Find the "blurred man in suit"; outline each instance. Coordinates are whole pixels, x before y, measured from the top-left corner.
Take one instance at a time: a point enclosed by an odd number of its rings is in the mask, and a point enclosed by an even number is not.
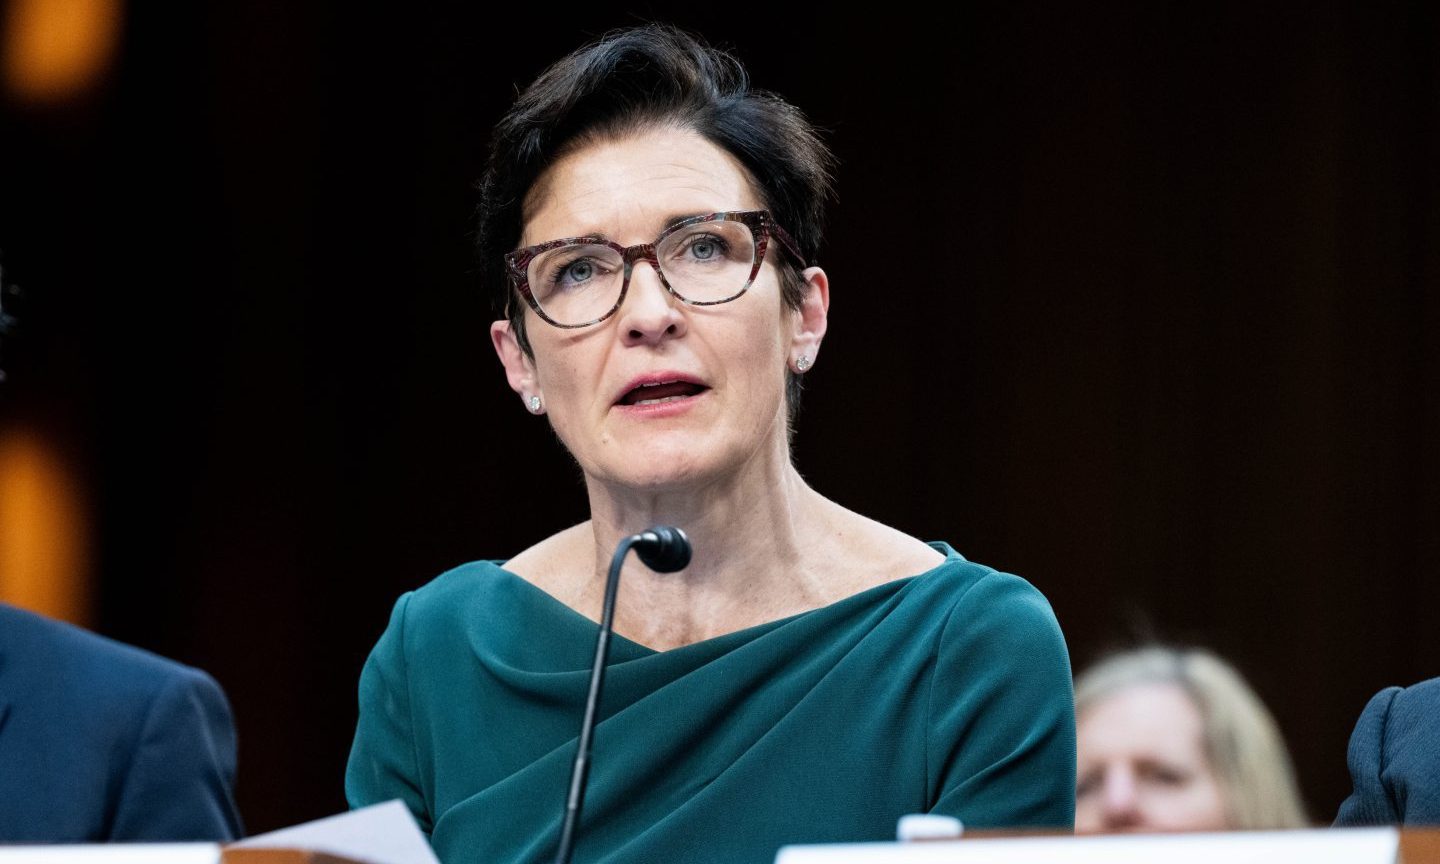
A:
[[[212,677],[154,654],[0,603],[0,843],[231,840],[242,833],[232,794],[236,755],[234,726],[226,697]]]
[[[1440,678],[1434,678],[1407,688],[1389,687],[1371,698],[1359,719],[1349,742],[1348,763],[1355,789],[1341,806],[1334,825],[1338,826],[1399,824],[1414,825],[1440,825]]]

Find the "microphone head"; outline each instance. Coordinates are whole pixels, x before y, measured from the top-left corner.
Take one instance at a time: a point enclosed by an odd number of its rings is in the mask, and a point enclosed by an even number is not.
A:
[[[690,542],[684,532],[676,526],[655,526],[639,535],[632,548],[643,563],[655,572],[662,573],[676,572],[685,568],[691,562],[692,550]]]

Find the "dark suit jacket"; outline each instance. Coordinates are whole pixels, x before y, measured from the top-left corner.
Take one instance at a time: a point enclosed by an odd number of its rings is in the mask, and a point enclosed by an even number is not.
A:
[[[231,791],[235,769],[235,738],[229,706],[217,683],[203,672],[62,623],[0,604],[0,842],[67,842],[228,840],[240,836],[241,828]]]
[[[1341,807],[1334,825],[1345,826],[1393,824],[1440,825],[1440,677],[1406,688],[1390,687],[1375,695],[1365,708],[1350,739],[1348,761],[1355,789]]]

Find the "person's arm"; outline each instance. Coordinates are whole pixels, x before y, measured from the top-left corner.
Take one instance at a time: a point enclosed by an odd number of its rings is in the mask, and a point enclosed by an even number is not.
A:
[[[968,828],[1020,829],[1029,828],[1073,830],[1076,762],[1073,694],[1068,653],[1056,619],[1047,601],[1036,589],[1017,577],[995,572],[979,581],[954,605],[941,637],[931,694],[929,768],[937,796],[930,812],[954,816]]]
[[[398,798],[407,806],[427,836],[434,826],[421,783],[416,741],[414,737],[405,644],[406,613],[411,596],[408,592],[397,601],[387,628],[373,649],[362,671],[359,686],[359,717],[345,778],[346,795],[352,809]]]
[[[1385,764],[1384,753],[1386,728],[1392,702],[1401,691],[1400,687],[1392,687],[1381,691],[1371,698],[1358,720],[1350,738],[1347,759],[1353,785],[1353,792],[1342,804],[1334,823],[1336,827],[1398,824],[1401,819],[1391,792],[1381,775]]]
[[[177,668],[163,683],[150,703],[120,785],[115,814],[109,830],[109,841],[227,841],[239,838],[243,831],[232,793],[236,767],[236,740],[231,711],[220,686],[208,675],[195,669]]]

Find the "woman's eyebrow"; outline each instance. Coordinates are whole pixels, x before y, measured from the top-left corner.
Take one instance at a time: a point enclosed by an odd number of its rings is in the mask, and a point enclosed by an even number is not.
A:
[[[710,215],[713,211],[699,211],[668,216],[663,223],[662,231],[673,227],[685,221],[701,216]],[[593,237],[603,240],[610,241],[614,239],[608,232],[601,230],[591,231],[566,235],[568,237]]]
[[[704,212],[696,212],[669,216],[664,224],[664,228],[669,229],[682,222],[700,216],[709,215],[709,210]]]

